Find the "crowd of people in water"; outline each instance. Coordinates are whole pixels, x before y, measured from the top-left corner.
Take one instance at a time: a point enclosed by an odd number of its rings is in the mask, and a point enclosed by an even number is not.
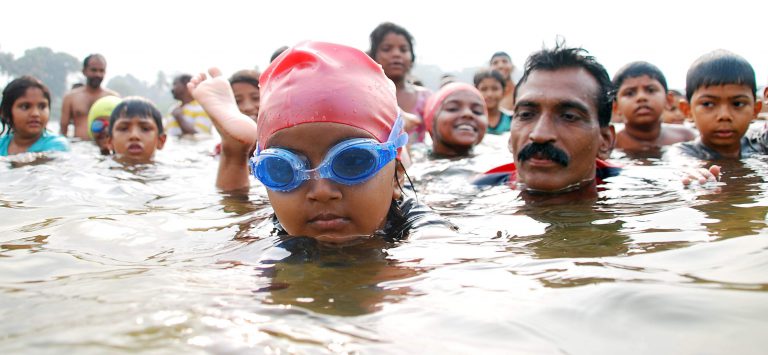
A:
[[[63,98],[60,133],[47,131],[52,96],[45,84],[32,76],[19,77],[7,84],[2,94],[0,156],[69,150],[69,137],[95,142],[102,154],[128,164],[150,164],[169,136],[207,136],[217,131],[221,139],[215,150],[219,163],[216,186],[223,191],[247,191],[252,184],[251,175],[266,187],[278,234],[312,237],[322,242],[344,243],[375,236],[398,241],[418,229],[422,233],[452,233],[455,226],[417,201],[406,178],[407,168],[414,163],[410,149],[428,144],[425,159],[462,159],[470,156],[486,135],[509,134],[509,162],[475,178],[476,186],[507,184],[530,202],[587,200],[594,199],[603,180],[621,173],[621,167],[609,161],[613,151],[669,157],[689,157],[690,169],[681,168],[683,184],[718,179],[720,159],[740,159],[768,153],[768,130],[751,125],[768,101],[768,87],[759,93],[754,69],[743,57],[721,49],[701,55],[688,69],[685,93],[669,89],[663,72],[650,62],[630,62],[611,77],[604,67],[585,50],[560,43],[529,55],[518,82],[513,81],[514,64],[505,51],[492,54],[486,67],[475,74],[473,83],[463,83],[446,74],[436,92],[423,87],[409,74],[415,60],[412,34],[394,23],[381,23],[370,35],[370,48],[365,51],[339,44],[308,41],[277,49],[265,71],[242,70],[225,79],[217,68],[197,75],[180,75],[173,79],[172,94],[179,103],[166,118],[151,101],[138,97],[124,97],[101,86],[106,70],[106,58],[95,53],[82,61],[86,84],[69,91]]]

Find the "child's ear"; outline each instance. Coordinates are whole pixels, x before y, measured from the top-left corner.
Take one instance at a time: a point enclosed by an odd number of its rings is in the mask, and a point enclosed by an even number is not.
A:
[[[669,110],[676,105],[675,98],[674,94],[668,91],[666,100],[667,102],[666,109]]]
[[[690,103],[686,100],[682,100],[682,99],[678,101],[678,107],[683,113],[686,118],[690,118],[692,117]]]
[[[763,106],[763,101],[759,99],[757,100],[756,101],[754,107],[754,117],[757,118],[761,111]]]
[[[393,178],[393,194],[392,196],[393,200],[398,200],[402,195],[401,187],[404,185],[404,177],[405,169],[402,163],[398,160],[396,160],[396,168],[395,175]]]
[[[602,160],[608,160],[615,146],[616,138],[615,128],[612,124],[607,127],[601,127],[600,129],[601,137],[600,144],[598,148],[597,157]]]
[[[156,149],[161,150],[166,142],[167,136],[166,134],[162,134],[158,136],[157,139],[158,140]]]
[[[107,148],[111,154],[115,154],[114,148],[112,142],[113,144],[113,139],[111,135],[108,135],[107,138],[106,145],[107,143]]]

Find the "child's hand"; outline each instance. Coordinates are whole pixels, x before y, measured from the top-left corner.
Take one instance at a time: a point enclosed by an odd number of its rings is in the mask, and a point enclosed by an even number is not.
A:
[[[256,123],[250,118],[242,114],[238,109],[230,83],[221,75],[221,71],[217,68],[209,68],[210,79],[203,72],[193,77],[187,85],[191,94],[203,107],[205,111],[209,114],[222,137],[222,147],[225,151],[229,148],[248,149],[255,143],[257,135]]]
[[[718,181],[720,177],[721,171],[721,167],[717,165],[713,165],[707,169],[708,168],[695,168],[685,169],[683,172],[682,183],[686,186],[690,185],[692,182],[696,181],[700,184],[703,184],[709,181]]]

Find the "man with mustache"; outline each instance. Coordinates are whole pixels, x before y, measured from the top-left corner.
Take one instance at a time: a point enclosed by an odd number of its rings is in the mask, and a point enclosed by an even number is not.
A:
[[[550,196],[576,192],[587,192],[592,196],[596,192],[595,185],[601,179],[618,174],[619,169],[599,159],[609,155],[615,142],[615,131],[610,123],[612,106],[612,85],[608,74],[602,65],[580,48],[568,48],[559,43],[554,49],[545,49],[530,56],[526,63],[525,71],[515,90],[515,102],[509,146],[517,162],[494,168],[475,182],[480,184],[501,183],[513,184],[528,195]]]
[[[96,100],[107,95],[120,96],[115,91],[100,87],[105,75],[106,65],[106,59],[101,54],[91,54],[84,59],[82,72],[86,79],[86,85],[73,89],[64,96],[62,104],[62,113],[60,123],[60,131],[63,136],[67,136],[70,122],[74,123],[74,137],[84,140],[90,140],[88,122],[88,115],[90,108]]]

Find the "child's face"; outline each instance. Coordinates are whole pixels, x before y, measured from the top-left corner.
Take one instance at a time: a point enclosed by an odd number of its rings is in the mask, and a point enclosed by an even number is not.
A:
[[[259,89],[251,84],[239,82],[232,84],[232,87],[237,105],[240,112],[250,117],[255,121],[257,121],[260,104],[260,96]]]
[[[11,112],[15,131],[15,135],[26,138],[36,137],[42,135],[48,122],[50,110],[48,101],[45,97],[43,91],[38,88],[32,87],[27,89],[24,95],[20,97],[13,103]]]
[[[96,124],[92,124],[92,126],[88,129],[92,129],[93,134],[94,142],[99,148],[102,155],[109,155],[109,144],[108,140],[109,136],[109,127],[108,127],[110,116],[101,116],[94,119],[94,123],[100,123],[101,130],[97,132],[93,129]]]
[[[324,242],[341,243],[369,236],[384,225],[389,208],[393,199],[400,195],[396,188],[395,167],[396,161],[392,160],[369,180],[356,185],[343,185],[328,179],[309,179],[293,191],[285,192],[267,190],[270,202],[280,223],[290,235],[312,237]],[[311,168],[315,168],[323,159],[330,148],[343,141],[352,138],[373,138],[370,134],[359,128],[337,123],[305,123],[278,131],[267,141],[267,147],[280,147],[307,158]]]
[[[672,104],[671,103],[662,85],[657,80],[643,74],[642,76],[629,78],[625,79],[618,90],[616,100],[616,110],[625,120],[625,124],[635,126],[650,126],[658,124],[664,109]]]
[[[492,69],[500,72],[505,78],[509,78],[511,74],[513,69],[513,65],[510,59],[503,55],[501,56],[497,56],[492,59],[490,65]]]
[[[434,138],[433,151],[438,154],[444,154],[451,155],[454,147],[470,148],[482,141],[488,125],[488,119],[483,106],[483,99],[468,91],[458,91],[446,97],[439,112],[435,116],[433,132],[436,133]]]
[[[751,121],[756,117],[760,110],[762,105],[756,101],[751,89],[744,85],[728,84],[724,85],[713,85],[696,89],[691,99],[691,114],[699,131],[702,142],[709,147],[721,153],[738,153],[740,149],[740,140],[747,131]]]
[[[412,65],[411,52],[410,46],[405,36],[391,32],[385,35],[375,54],[376,61],[381,65],[387,77],[391,79],[397,79],[404,78],[410,70]]]
[[[480,81],[477,88],[482,94],[488,109],[493,109],[498,108],[500,100],[503,96],[503,90],[502,86],[496,79],[492,78],[485,78]]]
[[[662,116],[662,122],[670,124],[682,124],[686,121],[686,117],[684,112],[680,109],[679,104],[680,100],[685,100],[685,98],[677,95],[672,95],[670,92],[671,100],[671,104],[666,107]]]
[[[116,155],[118,159],[132,163],[150,163],[156,150],[162,149],[166,138],[164,134],[160,136],[158,127],[153,118],[149,117],[141,117],[137,116],[131,118],[121,117],[115,120],[111,136],[108,140],[109,147]]]

